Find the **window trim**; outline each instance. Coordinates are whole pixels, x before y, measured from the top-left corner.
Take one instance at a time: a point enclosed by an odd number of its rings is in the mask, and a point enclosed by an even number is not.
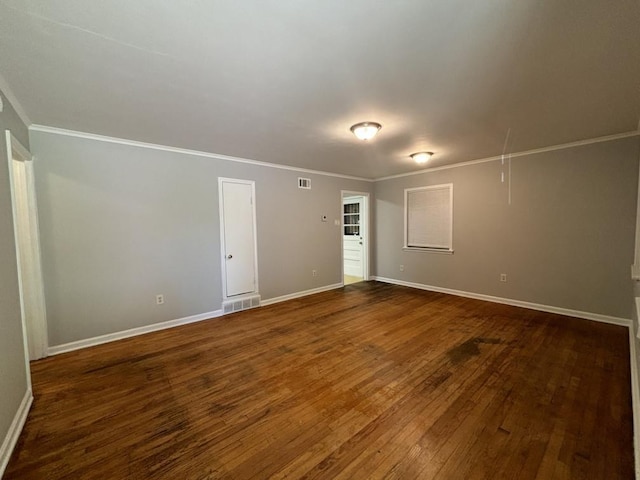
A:
[[[404,233],[403,250],[408,251],[415,251],[446,254],[453,254],[454,251],[453,246],[453,183],[448,183],[409,188],[404,189]],[[450,218],[450,243],[449,248],[426,247],[410,246],[408,244],[408,219],[409,215],[408,208],[408,200],[409,192],[423,190],[441,189],[445,187],[449,189],[449,199],[451,207]]]

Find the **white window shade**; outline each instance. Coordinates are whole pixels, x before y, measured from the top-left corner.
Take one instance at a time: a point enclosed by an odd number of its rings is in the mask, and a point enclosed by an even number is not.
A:
[[[445,250],[452,251],[452,244],[453,184],[414,188],[405,190],[405,217],[406,221],[405,240],[405,248],[417,248]]]

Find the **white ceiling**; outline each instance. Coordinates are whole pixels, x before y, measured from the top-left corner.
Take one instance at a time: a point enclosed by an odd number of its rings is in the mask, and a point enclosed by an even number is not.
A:
[[[33,123],[312,169],[372,178],[418,170],[407,155],[422,150],[435,151],[429,167],[502,154],[508,129],[512,137],[506,150],[514,152],[637,130],[640,117],[640,2],[636,0],[225,0],[135,0],[0,0],[0,72]],[[369,119],[384,126],[371,143],[358,142],[348,130],[352,124]]]

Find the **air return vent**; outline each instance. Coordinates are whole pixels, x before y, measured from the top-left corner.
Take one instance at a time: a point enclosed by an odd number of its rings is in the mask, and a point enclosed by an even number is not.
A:
[[[306,178],[298,177],[298,188],[307,189],[311,189],[311,180],[308,178]]]
[[[223,310],[223,314],[226,314],[249,309],[254,308],[260,306],[260,295],[255,295],[229,300],[223,301],[222,306]]]

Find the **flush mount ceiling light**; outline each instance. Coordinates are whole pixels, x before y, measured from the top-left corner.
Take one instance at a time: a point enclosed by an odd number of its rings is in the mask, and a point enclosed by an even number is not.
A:
[[[424,164],[432,157],[433,153],[434,152],[418,152],[410,155],[410,156],[416,163],[420,164]]]
[[[373,138],[378,132],[381,128],[381,124],[374,122],[362,122],[352,126],[350,129],[358,139],[363,140],[369,140]]]

